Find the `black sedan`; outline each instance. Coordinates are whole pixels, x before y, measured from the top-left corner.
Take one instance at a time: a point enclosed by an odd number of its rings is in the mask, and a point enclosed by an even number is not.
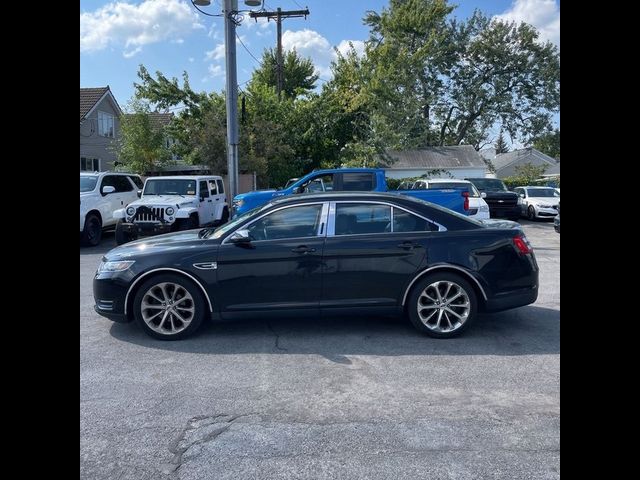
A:
[[[129,243],[111,250],[103,258],[94,278],[95,309],[101,315],[118,322],[137,321],[150,336],[165,340],[181,339],[195,332],[205,319],[222,320],[269,316],[276,317],[327,314],[406,314],[417,329],[431,336],[443,338],[460,334],[482,312],[505,310],[535,302],[538,292],[538,268],[532,248],[518,224],[509,221],[487,220],[480,222],[435,205],[395,194],[335,192],[331,193],[298,195],[274,201],[242,215],[221,227],[172,233]]]

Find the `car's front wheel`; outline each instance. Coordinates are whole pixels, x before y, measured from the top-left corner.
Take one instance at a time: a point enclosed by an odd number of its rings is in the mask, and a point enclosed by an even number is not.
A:
[[[475,318],[477,314],[477,297],[475,291],[468,281],[458,275],[447,272],[427,274],[414,286],[408,299],[407,307],[409,319],[418,330],[430,336],[437,338],[448,338],[456,336],[463,332]]]
[[[86,217],[84,226],[83,231],[81,237],[81,244],[88,246],[97,246],[100,242],[102,234],[102,223],[100,218],[97,214],[93,213],[89,213]]]
[[[535,208],[531,205],[528,207],[527,214],[527,218],[530,220],[535,220],[536,218]]]
[[[195,332],[201,324],[206,314],[206,302],[198,286],[188,279],[180,275],[172,274],[161,274],[146,280],[137,291],[134,301],[134,315],[136,319],[148,335],[161,340],[177,340],[185,338]]]

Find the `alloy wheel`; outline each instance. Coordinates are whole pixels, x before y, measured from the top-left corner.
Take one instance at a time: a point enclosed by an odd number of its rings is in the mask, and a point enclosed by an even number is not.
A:
[[[418,298],[417,309],[418,316],[421,322],[429,329],[435,332],[442,333],[452,332],[460,328],[468,319],[471,309],[471,303],[468,294],[461,286],[454,282],[446,280],[447,281],[437,281],[427,286],[421,293]]]
[[[149,328],[158,333],[165,335],[174,335],[186,329],[194,318],[195,312],[195,305],[193,297],[183,286],[176,283],[168,282],[163,282],[152,286],[144,293],[140,307],[143,320]]]

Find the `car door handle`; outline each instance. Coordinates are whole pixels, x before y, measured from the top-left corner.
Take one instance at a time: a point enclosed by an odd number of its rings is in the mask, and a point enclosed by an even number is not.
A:
[[[210,203],[213,201],[210,199],[208,200],[206,201]]]
[[[292,249],[291,252],[296,253],[306,254],[315,252],[316,250],[315,248],[311,248],[304,245],[303,245]]]
[[[418,243],[407,241],[399,244],[398,243],[398,247],[404,249],[408,250],[416,248],[420,248],[423,246]]]

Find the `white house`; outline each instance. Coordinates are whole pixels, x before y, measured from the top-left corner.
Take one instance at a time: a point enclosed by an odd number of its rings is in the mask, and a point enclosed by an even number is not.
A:
[[[390,150],[386,152],[391,159],[390,161],[382,160],[387,166],[383,165],[387,177],[397,179],[419,177],[426,174],[431,174],[433,178],[448,178],[485,177],[488,166],[472,145],[460,145],[458,146],[449,146],[427,147],[416,150],[398,151]]]
[[[496,170],[496,177],[503,178],[517,175],[516,166],[522,166],[529,164],[536,166],[545,166],[546,169],[542,177],[557,177],[560,173],[560,162],[552,157],[545,154],[532,147],[517,150],[497,155],[492,162]]]

